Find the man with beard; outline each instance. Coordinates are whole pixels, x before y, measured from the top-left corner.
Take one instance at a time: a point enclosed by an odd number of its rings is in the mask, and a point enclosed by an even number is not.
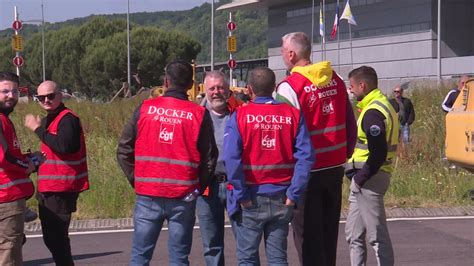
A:
[[[72,214],[76,210],[79,193],[89,188],[86,150],[84,135],[79,117],[62,103],[62,94],[58,85],[52,81],[45,81],[38,86],[36,96],[41,107],[47,112],[47,116],[42,120],[39,116],[28,114],[25,118],[25,126],[35,132],[41,141],[41,150],[49,160],[39,168],[38,177],[37,197],[44,242],[52,254],[54,260],[57,265],[74,265],[71,251],[70,240],[68,236],[68,231]]]
[[[31,154],[22,154],[19,142],[15,132],[14,126],[8,116],[13,110],[18,101],[19,93],[19,77],[13,73],[7,72],[0,72],[0,177],[0,265],[22,265],[22,244],[24,240],[24,213],[26,209],[26,199],[32,196],[34,192],[33,184],[28,175],[37,169],[40,163],[44,162],[44,157],[39,151]]]
[[[197,199],[197,210],[203,245],[204,254],[206,265],[224,265],[224,212],[226,195],[227,177],[224,165],[222,152],[224,133],[225,127],[231,113],[241,103],[233,98],[224,74],[220,71],[212,71],[206,73],[204,84],[206,96],[202,103],[209,112],[213,123],[214,135],[219,152],[216,168],[214,174],[209,180],[209,186],[202,196]]]

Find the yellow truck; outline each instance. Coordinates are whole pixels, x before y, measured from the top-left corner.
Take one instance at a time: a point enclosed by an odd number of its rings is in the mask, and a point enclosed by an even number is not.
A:
[[[449,161],[474,173],[474,79],[469,79],[465,84],[455,102],[451,111],[446,115],[446,137],[445,142],[446,152],[446,156]]]

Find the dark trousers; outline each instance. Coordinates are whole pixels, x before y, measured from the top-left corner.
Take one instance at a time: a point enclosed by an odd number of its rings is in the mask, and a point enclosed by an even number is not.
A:
[[[37,197],[39,205],[39,216],[41,223],[44,243],[50,251],[57,266],[58,265],[65,266],[74,265],[71,252],[70,241],[68,235],[68,231],[71,219],[71,213],[76,211],[76,204],[79,193],[62,193],[50,192],[48,193],[38,193]]]
[[[299,256],[300,264],[313,266],[318,265],[331,266],[336,265],[337,244],[341,206],[342,182],[344,174],[343,166],[310,173],[311,177],[304,195],[296,209],[294,210],[292,222],[294,242]]]

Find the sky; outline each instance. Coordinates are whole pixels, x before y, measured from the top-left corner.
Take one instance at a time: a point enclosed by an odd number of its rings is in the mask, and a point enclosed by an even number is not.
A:
[[[41,3],[44,2],[44,14],[46,22],[58,22],[80,17],[84,17],[93,14],[102,14],[127,13],[127,3],[130,2],[130,13],[133,13],[146,11],[150,12],[168,10],[186,10],[196,6],[200,6],[203,2],[210,2],[213,0],[0,0],[0,30],[11,27],[14,19],[14,6],[17,6],[20,20],[24,21],[33,20],[41,20]]]

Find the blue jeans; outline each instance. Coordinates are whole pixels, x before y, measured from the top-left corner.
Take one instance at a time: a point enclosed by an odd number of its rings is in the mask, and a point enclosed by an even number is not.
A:
[[[137,195],[134,213],[134,230],[131,255],[130,265],[149,265],[161,230],[165,219],[168,221],[169,235],[168,241],[169,265],[189,265],[188,256],[190,252],[192,244],[193,227],[195,220],[195,213],[196,201],[186,202],[178,199],[174,199]]]
[[[209,186],[209,196],[202,196],[197,199],[197,210],[203,246],[203,248],[206,265],[211,266],[217,265],[221,266],[225,264],[224,257],[224,212],[226,187],[227,183],[218,183],[217,181],[213,180]]]
[[[406,125],[400,125],[400,136],[402,140],[405,144],[409,142],[410,140],[410,129],[408,124],[404,124]]]
[[[260,265],[259,256],[259,246],[263,234],[265,244],[265,248],[268,265],[288,265],[287,258],[287,240],[289,228],[289,223],[292,217],[293,207],[286,206],[284,202],[286,195],[282,192],[281,194],[271,197],[257,195],[252,201],[252,206],[249,208],[243,208],[240,215],[235,215],[231,220],[236,235],[237,245],[237,253],[238,265]]]

